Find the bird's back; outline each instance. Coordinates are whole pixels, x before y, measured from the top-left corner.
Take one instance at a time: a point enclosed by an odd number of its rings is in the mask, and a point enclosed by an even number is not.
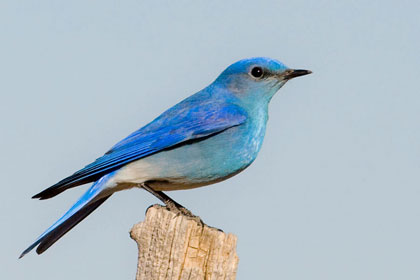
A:
[[[130,163],[122,168],[116,173],[115,180],[128,184],[136,184],[147,182],[156,190],[173,190],[194,188],[222,181],[242,171],[254,161],[261,147],[264,137],[267,119],[267,106],[259,106],[260,110],[250,110],[247,115],[247,119],[243,124],[230,128],[210,137],[201,139],[190,144],[186,143],[177,147],[160,152],[134,162]],[[219,102],[223,101],[236,103],[241,102],[223,92],[200,93],[201,103],[203,96],[207,95],[207,102]],[[184,103],[194,103],[194,96],[189,100]]]

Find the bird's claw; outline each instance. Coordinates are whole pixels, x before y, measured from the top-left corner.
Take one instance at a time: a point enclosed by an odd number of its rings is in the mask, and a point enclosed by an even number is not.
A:
[[[175,213],[176,213],[177,217],[178,215],[182,215],[190,219],[203,226],[205,224],[201,219],[200,217],[195,215],[189,210],[180,204],[169,202],[166,203],[166,208],[171,211]]]

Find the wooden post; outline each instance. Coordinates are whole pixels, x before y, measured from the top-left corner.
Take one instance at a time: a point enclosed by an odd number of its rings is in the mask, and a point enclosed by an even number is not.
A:
[[[203,225],[188,217],[174,213],[159,205],[154,205],[147,210],[146,214],[145,221],[134,225],[130,232],[131,238],[135,240],[138,246],[138,264],[136,280],[165,279],[175,279],[179,280],[190,279],[224,279],[228,280],[235,279],[239,259],[236,253],[236,245],[237,237],[232,234],[226,234],[219,230]]]

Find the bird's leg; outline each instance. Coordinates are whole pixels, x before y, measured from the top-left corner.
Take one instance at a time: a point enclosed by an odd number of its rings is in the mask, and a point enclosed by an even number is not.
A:
[[[141,187],[153,195],[164,203],[168,209],[172,211],[177,213],[182,214],[195,220],[199,223],[204,224],[204,222],[199,218],[201,217],[196,216],[189,210],[177,202],[161,191],[157,191],[155,190],[145,183],[141,183]]]
[[[141,185],[143,189],[144,189],[155,196],[157,198],[163,202],[167,206],[170,208],[174,208],[181,209],[181,208],[185,209],[185,207],[175,201],[167,195],[161,191],[156,191],[146,184],[144,183],[142,184]]]

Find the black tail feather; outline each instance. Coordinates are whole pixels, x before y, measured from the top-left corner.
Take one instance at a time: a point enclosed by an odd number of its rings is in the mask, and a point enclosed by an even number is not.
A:
[[[41,254],[44,252],[64,235],[85,218],[104,202],[112,195],[110,195],[88,204],[80,209],[56,228],[46,235],[34,243],[30,246],[21,254],[19,258],[21,258],[29,252],[35,247],[38,246],[36,250],[37,254]]]
[[[41,254],[44,252],[57,241],[65,234],[80,222],[84,219],[111,196],[112,195],[108,196],[100,199],[94,202],[89,204],[82,208],[74,214],[62,224],[55,229],[50,233],[43,238],[36,250],[37,254]]]

